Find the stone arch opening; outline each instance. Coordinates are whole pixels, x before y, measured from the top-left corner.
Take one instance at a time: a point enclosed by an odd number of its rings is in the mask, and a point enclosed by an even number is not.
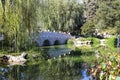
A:
[[[55,40],[54,45],[59,45],[60,44],[59,40]]]
[[[68,42],[68,40],[65,40],[65,44],[69,43]]]
[[[43,41],[43,46],[50,46],[50,41],[47,39]]]

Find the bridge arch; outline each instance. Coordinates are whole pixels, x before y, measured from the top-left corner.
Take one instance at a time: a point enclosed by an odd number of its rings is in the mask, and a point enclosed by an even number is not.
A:
[[[59,40],[55,40],[54,43],[54,45],[59,45],[60,43],[60,41]]]
[[[69,39],[65,40],[65,44],[67,44],[68,40]]]
[[[43,41],[43,46],[50,46],[51,44],[49,40],[47,39]]]

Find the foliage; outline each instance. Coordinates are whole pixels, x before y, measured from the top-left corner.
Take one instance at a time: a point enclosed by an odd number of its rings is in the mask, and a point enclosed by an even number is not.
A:
[[[78,38],[78,40],[83,41],[91,41],[92,43],[92,47],[94,47],[94,48],[99,46],[100,42],[98,38],[90,37],[86,37],[88,38]]]
[[[105,45],[104,46],[100,45],[100,41],[101,40],[97,41],[97,45],[93,45],[96,47],[93,47],[99,51],[101,52],[99,53],[105,53],[109,52],[110,53],[115,52],[116,54],[117,50],[117,46],[116,48],[117,44],[116,40],[117,42],[117,40],[115,36],[112,37],[107,39],[105,39]]]
[[[93,22],[92,21],[88,21],[86,22],[85,22],[81,28],[82,30],[82,34],[85,35],[92,35],[93,31],[94,33],[95,27],[95,26]]]
[[[0,3],[0,35],[4,35],[4,39],[1,43],[0,47],[4,48],[7,47],[12,51],[19,52],[20,50],[24,50],[29,49],[31,48],[34,41],[36,40],[38,32],[42,30],[47,29],[53,30],[60,31],[72,32],[74,30],[78,30],[78,32],[80,27],[83,23],[83,16],[82,18],[83,10],[83,5],[78,3],[77,0],[39,0],[34,0],[36,1],[30,0],[9,0],[1,0]]]
[[[62,31],[71,32],[74,30],[76,30],[80,29],[80,28],[83,23],[83,19],[82,15],[83,13],[83,9],[82,5],[77,2],[77,0],[46,0],[46,2],[47,4],[44,3],[43,6],[40,6],[40,12],[39,10],[40,18],[41,26],[47,29],[58,31]]]
[[[116,53],[109,53],[107,54],[102,54],[98,55],[101,56],[97,59],[99,60],[96,60],[94,65],[92,66],[91,70],[90,70],[93,76],[96,77],[101,80],[106,80],[104,79],[109,80],[107,79],[112,80],[116,80],[114,79],[119,78],[120,74],[120,69],[119,71],[120,67],[120,58],[119,60],[120,56],[120,55]]]
[[[96,48],[97,47],[99,46],[100,42],[101,41],[97,38],[92,38],[92,43],[93,41],[92,47]]]
[[[81,40],[81,41],[92,41],[91,47],[92,47],[92,50],[97,50],[100,51],[101,53],[106,53],[106,52],[117,52],[117,47],[116,46],[117,46],[117,42],[116,41],[117,41],[116,36],[113,36],[114,37],[108,38],[108,39],[105,39],[105,46],[102,46],[100,45],[100,39],[97,38],[94,38],[94,37],[88,37],[88,38],[78,38],[78,40]],[[87,50],[89,51],[89,48],[88,47],[86,47],[86,52]],[[82,48],[84,48],[84,46],[82,46]],[[81,47],[78,47],[78,48],[81,48]],[[93,52],[94,53],[94,51]],[[81,50],[82,51],[82,50]],[[82,53],[83,53],[83,52]]]
[[[91,38],[90,37],[86,38],[81,38],[83,37],[79,38],[78,39],[78,40],[83,41],[91,41]]]
[[[74,43],[73,39],[69,39],[67,42],[67,44],[73,45]]]
[[[107,39],[106,46],[112,49],[116,50],[117,46],[117,38],[116,37],[112,37],[112,38]]]
[[[25,0],[17,0],[13,1],[9,0],[1,0],[0,3],[0,17],[1,15],[0,20],[1,18],[0,23],[1,23],[0,28],[0,34],[4,35],[4,40],[0,43],[2,43],[1,47],[5,48],[6,47],[10,47],[7,49],[12,48],[9,50],[13,51],[17,51],[17,52],[21,49],[25,50],[29,48],[29,47],[32,43],[32,41],[31,37],[34,33],[34,40],[35,38],[35,34],[38,30],[36,24],[37,17],[36,15],[37,9],[36,11],[37,7],[37,0],[35,1],[29,0],[23,1]]]
[[[119,19],[120,17],[119,16],[120,14],[118,10],[119,10],[120,6],[120,1],[118,0],[114,0],[112,1],[102,1],[100,5],[99,4],[99,9],[97,10],[96,15],[97,20],[96,21],[98,25],[99,21],[101,25],[102,24],[105,26],[96,26],[102,29],[106,28],[107,29],[109,27],[113,27],[111,28],[116,27],[118,28],[119,26]],[[102,22],[103,23],[100,22],[101,20]]]
[[[118,29],[117,27],[112,28],[114,27],[109,27],[106,29],[100,29],[100,33],[105,33],[105,32],[110,34],[111,35],[118,35],[115,33],[119,30]]]
[[[91,47],[83,46],[81,47],[76,47],[74,52],[73,50],[73,55],[84,55],[88,56],[94,54],[94,49]]]
[[[91,1],[89,0],[85,5],[85,7],[91,7],[86,9],[87,10],[84,10],[88,15],[89,13],[88,17],[92,15],[92,17],[86,20],[85,24],[83,25],[81,29],[82,29],[82,33],[85,34],[91,34],[94,30],[96,28],[102,30],[100,31],[106,30],[106,32],[109,28],[110,31],[110,28],[114,29],[112,32],[112,34],[120,33],[119,32],[119,27],[120,29],[119,22],[120,24],[119,20],[120,18],[119,14],[120,16],[120,10],[119,12],[120,6],[120,1],[118,0],[104,0],[106,1],[101,0],[97,0]],[[111,35],[111,32],[108,31],[110,33]]]
[[[84,16],[86,19],[86,21],[88,21],[92,19],[95,15],[98,8],[98,0],[84,0]]]

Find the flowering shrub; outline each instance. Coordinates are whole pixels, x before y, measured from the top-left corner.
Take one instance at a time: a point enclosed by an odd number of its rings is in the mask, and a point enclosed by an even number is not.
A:
[[[97,78],[101,80],[120,80],[120,54],[114,53],[109,53],[107,54],[100,54],[98,60],[96,62],[95,61],[93,65],[91,65],[91,67],[88,71],[93,74],[92,75],[92,76]]]

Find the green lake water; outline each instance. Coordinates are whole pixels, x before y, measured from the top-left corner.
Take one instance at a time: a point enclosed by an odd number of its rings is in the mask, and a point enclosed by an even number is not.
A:
[[[71,57],[72,57],[74,48],[71,48],[65,45],[61,45],[61,46],[42,47],[40,47],[40,52],[41,50],[42,54],[45,54],[49,55],[48,59],[42,61],[41,59],[40,61],[38,56],[37,60],[32,61],[34,62],[30,62],[30,61],[23,65],[6,65],[2,66],[1,64],[0,68],[0,80],[92,80],[90,75],[87,75],[86,73],[87,69],[81,66],[84,64],[78,61],[74,61],[74,59],[72,62]]]

